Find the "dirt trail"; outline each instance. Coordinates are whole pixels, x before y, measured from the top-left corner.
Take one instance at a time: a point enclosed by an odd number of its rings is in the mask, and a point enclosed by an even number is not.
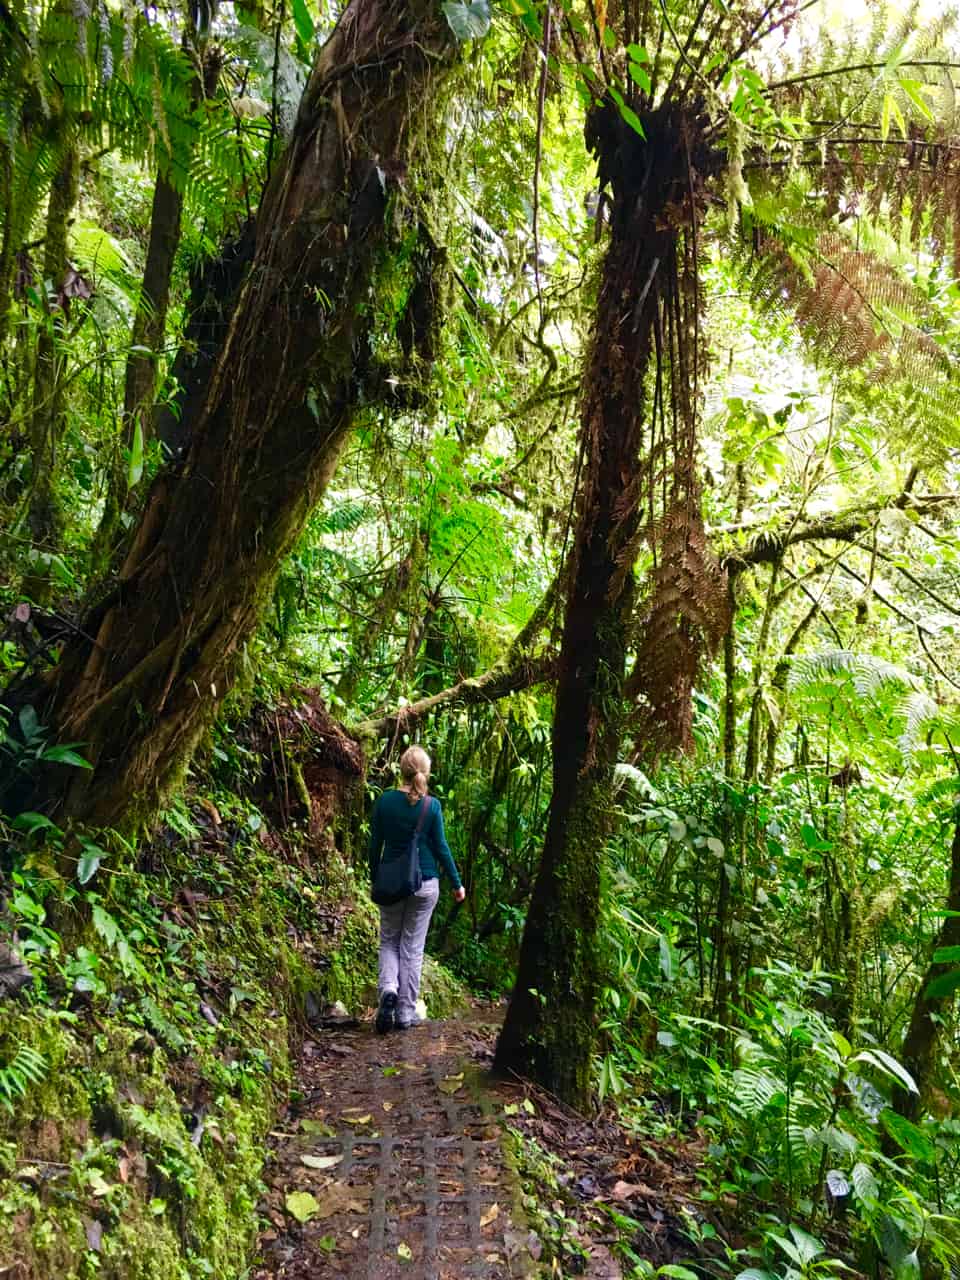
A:
[[[504,1162],[500,1133],[476,1066],[492,1031],[476,1013],[463,1020],[428,1025],[378,1038],[369,1027],[322,1032],[305,1046],[298,1084],[303,1097],[272,1137],[272,1159],[267,1168],[267,1211],[273,1227],[263,1233],[255,1280],[350,1277],[354,1280],[451,1280],[463,1277],[516,1277],[536,1272],[537,1238],[517,1221],[517,1181]],[[310,1219],[301,1225],[291,1213],[291,1206]],[[314,1198],[289,1201],[298,1191]]]

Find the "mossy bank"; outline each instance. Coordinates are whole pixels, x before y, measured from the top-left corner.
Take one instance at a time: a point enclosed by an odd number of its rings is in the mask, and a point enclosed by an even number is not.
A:
[[[0,1175],[0,1272],[24,1280],[80,1280],[95,1276],[116,1280],[228,1280],[246,1269],[257,1230],[264,1138],[287,1097],[309,996],[321,1007],[338,1001],[357,1014],[369,1004],[376,985],[376,915],[349,868],[331,846],[321,850],[305,831],[272,831],[260,812],[222,795],[180,807],[125,874],[103,871],[63,909],[64,888],[41,850],[11,880],[8,909],[35,982],[0,1011]],[[428,964],[426,995],[432,1014],[448,1013],[460,999],[458,986],[438,965]]]

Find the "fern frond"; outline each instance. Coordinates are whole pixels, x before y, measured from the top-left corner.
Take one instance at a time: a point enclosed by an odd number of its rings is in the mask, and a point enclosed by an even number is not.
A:
[[[46,1076],[47,1064],[42,1055],[25,1044],[20,1044],[15,1054],[9,1063],[0,1065],[0,1102],[9,1112],[13,1113],[13,1102],[26,1095],[31,1084],[40,1084]]]
[[[850,683],[859,697],[866,699],[874,696],[887,686],[903,686],[918,690],[917,678],[904,667],[873,655],[838,649],[793,657],[787,687],[792,691],[803,691],[819,683],[840,684]]]
[[[738,261],[742,279],[759,309],[790,318],[814,361],[838,376],[851,396],[881,414],[888,405],[890,421],[898,435],[922,436],[927,453],[938,456],[960,439],[960,377],[948,333],[921,283],[900,271],[896,265],[872,249],[857,248],[836,229],[808,239],[794,227],[769,222],[755,228],[749,251],[741,245]]]

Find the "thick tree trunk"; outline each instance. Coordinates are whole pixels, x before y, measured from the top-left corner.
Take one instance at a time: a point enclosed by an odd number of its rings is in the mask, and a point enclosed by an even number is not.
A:
[[[612,775],[622,728],[622,689],[638,535],[649,403],[647,382],[659,319],[676,273],[678,228],[661,216],[667,202],[676,197],[677,168],[650,176],[650,163],[636,139],[626,134],[615,112],[605,111],[594,124],[602,169],[612,181],[614,202],[582,412],[582,472],[559,667],[553,734],[553,789],[543,854],[524,931],[517,980],[496,1050],[496,1068],[532,1076],[564,1100],[582,1107],[589,1098],[598,972],[597,941],[601,855],[608,832]],[[667,151],[672,140],[657,138]]]
[[[928,995],[930,984],[959,969],[956,961],[943,962],[931,961],[919,986],[911,1018],[900,1055],[900,1060],[913,1077],[918,1089],[917,1093],[898,1088],[894,1097],[894,1107],[902,1116],[915,1121],[932,1084],[937,1048],[956,995],[955,987],[940,994]],[[946,911],[934,950],[960,947],[960,810],[958,810],[953,834]]]
[[[65,153],[52,182],[46,221],[43,272],[44,283],[57,295],[46,303],[47,322],[41,330],[37,346],[31,433],[32,466],[28,521],[34,542],[47,549],[58,548],[62,531],[62,516],[56,482],[64,417],[62,365],[63,355],[59,348],[67,302],[61,293],[67,269],[67,243],[69,222],[78,197],[79,157],[75,147],[70,147]]]
[[[243,647],[255,629],[281,563],[330,480],[362,399],[365,356],[374,320],[378,266],[388,250],[388,199],[405,181],[409,152],[439,136],[442,90],[458,53],[442,11],[432,0],[353,0],[318,57],[302,101],[292,141],[268,188],[258,219],[256,250],[181,471],[155,483],[113,594],[84,624],[85,639],[67,652],[51,679],[51,697],[45,713],[60,735],[83,743],[94,768],[67,791],[67,814],[106,826],[150,819],[178,779],[231,684]]]

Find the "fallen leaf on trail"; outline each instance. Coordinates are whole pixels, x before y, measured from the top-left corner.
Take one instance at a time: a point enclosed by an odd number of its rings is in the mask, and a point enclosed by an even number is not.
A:
[[[400,1074],[400,1068],[396,1067],[388,1066],[382,1069],[382,1075],[386,1078],[392,1077]]]
[[[323,1156],[301,1155],[300,1159],[307,1167],[320,1170],[332,1168],[343,1160],[343,1154],[331,1156]]]
[[[329,1125],[315,1120],[307,1119],[301,1119],[300,1126],[302,1132],[316,1136],[331,1137],[335,1136],[334,1131]],[[295,1136],[293,1135],[281,1135],[284,1136]]]
[[[439,1082],[439,1087],[441,1091],[447,1094],[453,1094],[463,1087],[464,1080],[462,1072],[456,1075],[448,1077]]]
[[[499,1204],[495,1203],[481,1214],[480,1221],[480,1228],[485,1227],[494,1221],[499,1216]]]
[[[86,1237],[89,1249],[94,1252],[99,1253],[101,1248],[103,1230],[102,1225],[99,1221],[84,1218],[84,1224]]]
[[[631,1184],[619,1179],[614,1185],[611,1194],[615,1200],[626,1200],[636,1196],[653,1198],[655,1194],[652,1189],[644,1184]]]
[[[492,1253],[485,1255],[485,1261],[489,1263],[499,1263],[501,1260],[500,1255],[496,1253]]]
[[[285,1204],[288,1212],[300,1223],[306,1223],[319,1213],[320,1206],[315,1197],[310,1192],[296,1191],[286,1195]]]
[[[410,1248],[405,1242],[401,1242],[397,1248],[397,1254],[400,1259],[406,1262],[412,1261],[413,1254]]]
[[[359,1239],[361,1232],[361,1228],[357,1227],[352,1230],[350,1234],[353,1239]]]
[[[345,1115],[343,1117],[346,1122],[356,1126],[368,1124],[372,1121],[372,1114],[369,1113],[365,1115],[357,1117],[349,1117]]]
[[[382,1103],[382,1107],[385,1112],[388,1112],[392,1110],[394,1104],[391,1102],[385,1101]]]
[[[358,1213],[367,1213],[369,1206],[363,1203],[364,1198],[369,1199],[373,1192],[372,1187],[352,1187],[344,1182],[333,1182],[315,1196],[308,1193],[292,1193],[298,1195],[306,1195],[308,1200],[312,1202],[310,1217],[322,1220],[329,1218],[341,1212]],[[291,1196],[287,1196],[287,1206],[290,1211],[290,1202]]]

